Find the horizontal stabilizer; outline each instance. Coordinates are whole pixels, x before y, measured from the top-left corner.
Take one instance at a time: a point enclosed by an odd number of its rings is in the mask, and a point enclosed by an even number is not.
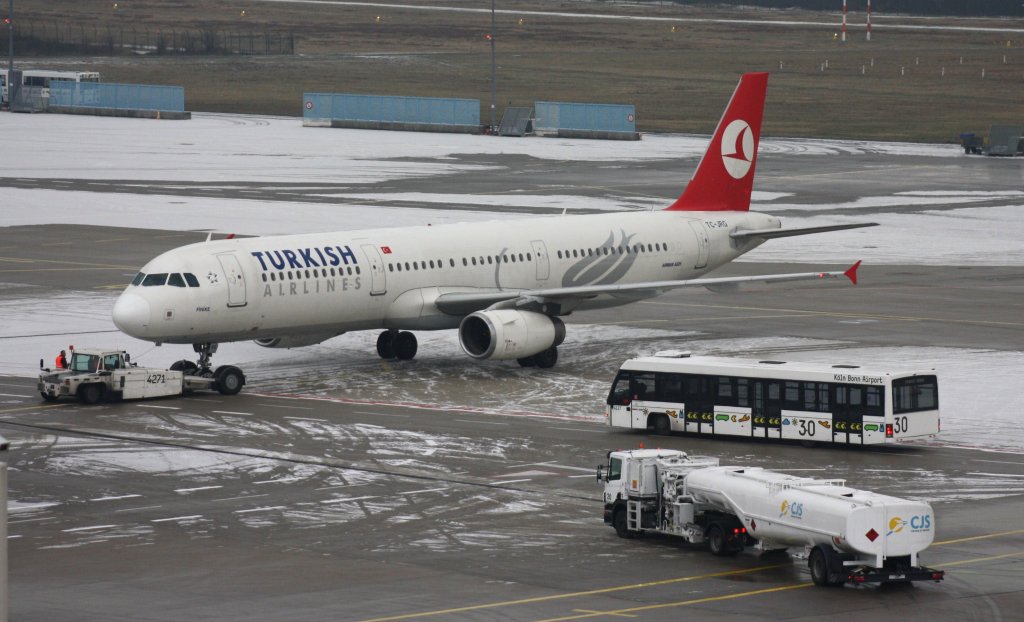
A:
[[[779,238],[813,234],[825,232],[859,228],[876,226],[880,223],[868,222],[870,223],[860,223],[787,229],[769,229],[738,231],[730,233],[731,239],[745,239],[756,238],[765,240]]]

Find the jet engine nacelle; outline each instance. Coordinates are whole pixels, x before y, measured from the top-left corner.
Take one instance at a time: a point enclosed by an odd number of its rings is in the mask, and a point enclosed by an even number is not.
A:
[[[255,339],[254,342],[258,345],[269,348],[293,348],[314,345],[344,333],[327,333],[325,334],[308,334],[269,338]]]
[[[565,337],[565,325],[559,318],[533,312],[513,310],[477,311],[465,317],[459,325],[459,340],[464,351],[472,358],[502,360],[523,358],[535,355],[563,342]]]

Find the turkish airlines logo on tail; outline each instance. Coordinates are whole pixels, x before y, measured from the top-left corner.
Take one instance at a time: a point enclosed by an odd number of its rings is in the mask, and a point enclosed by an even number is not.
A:
[[[721,149],[723,164],[727,172],[735,179],[740,179],[746,176],[750,169],[754,154],[754,140],[753,133],[748,123],[741,119],[735,119],[724,129],[721,144]]]

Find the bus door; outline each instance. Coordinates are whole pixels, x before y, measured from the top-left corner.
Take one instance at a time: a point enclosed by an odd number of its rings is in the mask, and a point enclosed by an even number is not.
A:
[[[620,371],[613,384],[607,400],[609,425],[613,427],[632,427],[632,398],[631,381],[632,373],[628,371]]]
[[[684,375],[682,388],[685,411],[686,429],[704,434],[714,434],[715,400],[716,391],[712,387],[717,388],[717,377],[698,375]]]
[[[866,400],[865,389],[877,389],[877,387],[867,387],[856,385],[833,385],[833,442],[847,444],[862,444],[863,424],[864,409]]]
[[[782,415],[782,382],[777,380],[755,379],[752,381],[753,387],[752,416],[754,425],[753,432],[753,437],[774,438],[781,438]]]

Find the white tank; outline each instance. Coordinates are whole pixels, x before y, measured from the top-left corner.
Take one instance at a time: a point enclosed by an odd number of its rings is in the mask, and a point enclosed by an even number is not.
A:
[[[874,566],[881,567],[885,558],[910,555],[912,566],[917,564],[917,553],[929,546],[934,539],[935,519],[931,506],[927,503],[907,500],[846,487],[842,481],[804,478],[757,468],[731,467],[715,467],[695,470],[686,475],[686,490],[697,501],[736,515],[746,526],[750,535],[761,541],[765,548],[830,544],[840,550],[875,559]]]

